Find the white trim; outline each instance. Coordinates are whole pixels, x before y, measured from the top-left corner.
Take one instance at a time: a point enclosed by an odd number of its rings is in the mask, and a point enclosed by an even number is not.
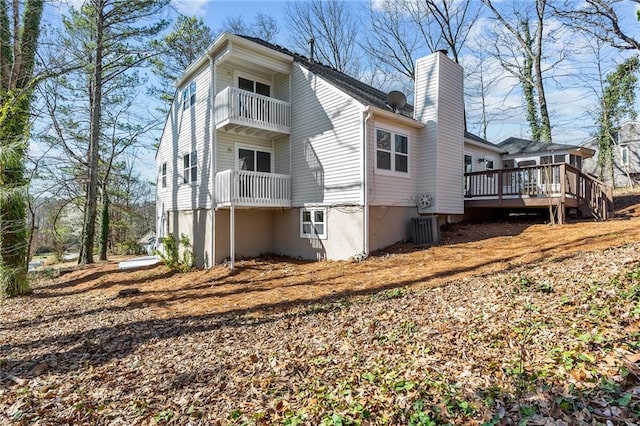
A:
[[[318,208],[309,208],[305,207],[300,209],[300,213],[299,217],[300,219],[299,226],[300,234],[300,238],[309,239],[327,239],[328,229],[328,209],[322,207]],[[315,225],[317,224],[314,217],[315,212],[323,212],[323,221],[317,223],[322,223],[324,232],[321,234],[315,234]],[[303,231],[303,215],[305,212],[309,212],[311,221],[307,222],[311,224],[313,234],[305,233]]]
[[[374,132],[373,136],[374,152],[374,170],[376,174],[392,176],[404,178],[411,178],[411,169],[410,164],[412,155],[410,147],[411,139],[410,135],[397,130],[392,130],[393,127],[389,128],[378,126],[374,124]],[[390,150],[388,151],[390,156],[390,165],[391,169],[384,169],[378,168],[378,159],[377,152],[379,149],[377,145],[377,134],[378,130],[389,133],[390,137]],[[395,136],[398,135],[406,138],[407,153],[396,153],[395,146]],[[395,159],[395,154],[402,155],[406,155],[407,161],[407,171],[405,172],[396,170]],[[383,152],[387,152],[387,150],[380,149]]]
[[[267,148],[259,145],[255,145],[243,143],[234,143],[234,156],[233,160],[234,164],[234,170],[240,170],[238,167],[239,149],[243,149],[248,150],[265,152],[270,153],[270,173],[274,173],[274,158],[275,156],[273,146],[273,140],[271,148]]]

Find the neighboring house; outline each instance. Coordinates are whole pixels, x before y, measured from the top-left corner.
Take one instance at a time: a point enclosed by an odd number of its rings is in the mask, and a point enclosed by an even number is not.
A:
[[[559,163],[567,163],[579,170],[583,170],[583,161],[590,158],[594,155],[594,150],[587,147],[572,145],[554,143],[536,142],[525,139],[510,137],[497,145],[506,152],[502,156],[503,168],[509,168]]]
[[[191,241],[197,264],[209,266],[237,256],[248,257],[272,253],[308,259],[344,259],[361,256],[410,237],[418,222],[432,239],[437,239],[439,224],[462,218],[467,203],[476,201],[478,182],[502,182],[497,174],[507,150],[464,131],[463,69],[440,51],[417,60],[413,107],[338,71],[262,40],[223,33],[177,82],[178,92],[171,107],[156,156],[158,171],[157,196],[157,237],[186,235]],[[503,200],[501,191],[483,192],[483,203]],[[536,196],[530,190],[525,197]]]
[[[615,134],[616,145],[613,151],[614,181],[615,187],[626,187],[640,184],[640,122],[627,122],[621,126]],[[585,171],[599,177],[601,171],[598,162],[598,156],[596,152],[593,158],[585,162],[583,167]],[[591,138],[581,145],[590,148],[597,152],[598,146],[596,138]],[[611,179],[601,175],[602,179],[609,181]]]
[[[152,230],[148,230],[138,241],[140,251],[149,255],[152,255],[156,247],[156,237],[155,239],[156,233]]]

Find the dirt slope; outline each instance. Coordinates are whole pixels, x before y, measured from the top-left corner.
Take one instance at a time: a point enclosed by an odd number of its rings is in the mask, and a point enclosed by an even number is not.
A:
[[[401,287],[420,288],[438,286],[446,282],[472,276],[480,276],[535,261],[566,258],[577,252],[597,250],[640,241],[640,195],[633,194],[618,198],[617,218],[606,222],[586,221],[551,227],[545,224],[509,222],[485,224],[458,224],[449,226],[442,234],[442,244],[428,248],[415,247],[410,244],[392,247],[388,252],[379,252],[364,262],[307,262],[284,258],[264,258],[237,262],[237,271],[232,275],[225,266],[219,266],[207,271],[196,271],[184,274],[174,274],[163,266],[137,271],[117,271],[117,261],[89,266],[65,275],[56,286],[49,286],[41,291],[52,296],[85,293],[95,294],[101,297],[114,297],[120,290],[131,288],[140,289],[140,294],[130,298],[131,304],[141,304],[158,310],[159,315],[166,317],[204,313],[217,313],[285,307],[293,303],[309,303],[332,297],[366,294],[383,289]]]

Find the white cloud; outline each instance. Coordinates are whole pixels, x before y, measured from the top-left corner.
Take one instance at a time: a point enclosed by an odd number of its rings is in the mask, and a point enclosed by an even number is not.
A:
[[[172,5],[182,14],[189,16],[204,16],[206,13],[206,7],[209,0],[173,0]]]

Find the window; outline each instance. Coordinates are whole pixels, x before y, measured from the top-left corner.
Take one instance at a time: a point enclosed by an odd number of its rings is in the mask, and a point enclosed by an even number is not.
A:
[[[471,173],[473,168],[472,163],[472,156],[470,155],[466,155],[465,153],[464,158],[464,173]],[[465,176],[464,179],[464,189],[466,194],[469,191],[470,187],[470,181],[471,177],[469,176]]]
[[[582,158],[573,154],[570,154],[569,156],[570,160],[570,164],[580,170],[581,170],[582,162]]]
[[[493,170],[494,168],[494,161],[490,160],[486,160],[485,165],[485,170]]]
[[[183,178],[183,183],[193,183],[197,182],[197,153],[198,152],[194,151],[189,154],[185,154],[183,157],[183,171],[184,169]]]
[[[305,209],[301,211],[301,238],[317,238],[326,239],[327,235],[326,230],[326,213],[325,209]]]
[[[408,173],[408,138],[407,136],[380,129],[376,129],[376,165],[377,169],[400,173]]]
[[[195,81],[183,90],[182,94],[182,98],[183,110],[187,109],[195,104],[196,94],[196,85]]]
[[[161,170],[161,188],[166,188],[167,184],[167,166],[166,162],[164,163],[162,163]]]
[[[270,96],[270,85],[242,77],[238,77],[238,88],[255,93],[266,96]]]
[[[629,151],[628,146],[624,145],[626,146],[621,146],[620,151],[621,157],[621,161],[622,165],[627,166],[629,165]]]
[[[238,170],[245,170],[271,173],[271,152],[257,149],[245,148],[238,148],[237,152]]]
[[[566,162],[566,155],[564,154],[560,155],[554,155],[554,163],[562,163]]]

